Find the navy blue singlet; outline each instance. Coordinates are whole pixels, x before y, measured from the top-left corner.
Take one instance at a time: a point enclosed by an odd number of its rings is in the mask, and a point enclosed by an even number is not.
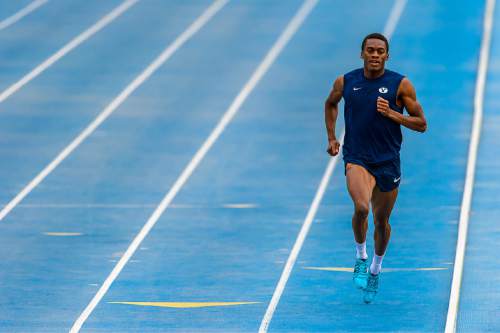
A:
[[[378,113],[376,103],[378,95],[389,101],[391,109],[403,114],[403,108],[397,106],[396,99],[399,86],[404,76],[395,72],[386,69],[381,77],[374,79],[367,79],[364,75],[364,71],[362,67],[344,75],[344,85],[343,96],[345,104],[344,110],[345,126],[345,136],[343,148],[344,161],[349,162],[359,161],[366,163],[376,164],[398,158],[402,141],[402,135],[400,125],[388,118]]]

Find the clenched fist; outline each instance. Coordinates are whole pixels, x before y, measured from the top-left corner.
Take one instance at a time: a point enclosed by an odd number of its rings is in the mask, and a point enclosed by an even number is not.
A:
[[[387,117],[391,111],[389,104],[389,102],[385,99],[379,96],[377,99],[377,111],[384,116],[386,116]]]
[[[329,145],[327,151],[331,156],[335,156],[339,153],[340,145],[340,143],[335,139],[331,139],[333,140],[329,140]]]

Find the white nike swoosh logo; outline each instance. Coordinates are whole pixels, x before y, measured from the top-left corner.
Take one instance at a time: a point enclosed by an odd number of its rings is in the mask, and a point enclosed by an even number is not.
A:
[[[394,180],[394,184],[395,183],[399,181],[401,177],[397,178],[395,178]]]
[[[354,91],[362,89],[361,87],[358,88],[354,87],[353,89]]]

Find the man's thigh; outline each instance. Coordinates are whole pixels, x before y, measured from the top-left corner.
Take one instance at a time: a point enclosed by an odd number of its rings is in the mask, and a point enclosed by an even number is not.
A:
[[[347,183],[348,191],[354,203],[363,203],[368,205],[371,199],[372,193],[375,187],[376,181],[374,177],[362,166],[352,163],[346,163],[346,179]]]
[[[394,190],[386,192],[381,192],[377,185],[374,187],[371,199],[372,207],[373,214],[376,220],[388,220],[396,201],[398,194],[398,188],[395,188]]]

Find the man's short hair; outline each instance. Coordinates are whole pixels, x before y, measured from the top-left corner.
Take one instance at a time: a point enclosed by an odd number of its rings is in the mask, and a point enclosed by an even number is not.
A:
[[[383,34],[379,33],[371,33],[364,38],[362,43],[361,46],[361,50],[363,51],[367,40],[370,39],[378,39],[384,41],[386,46],[386,51],[388,54],[389,50],[389,44],[387,39]]]

